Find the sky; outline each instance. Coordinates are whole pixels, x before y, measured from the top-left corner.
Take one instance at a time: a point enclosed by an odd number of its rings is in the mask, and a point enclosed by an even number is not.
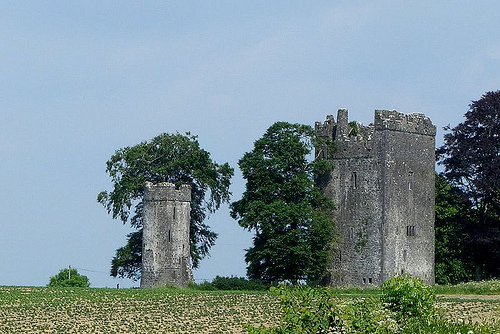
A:
[[[134,145],[163,133],[190,132],[199,136],[200,145],[219,163],[227,162],[236,169],[231,188],[233,201],[240,199],[246,185],[236,163],[275,121],[283,121],[313,125],[341,107],[349,109],[349,118],[366,124],[373,122],[374,109],[394,109],[404,113],[419,112],[429,116],[438,129],[436,145],[442,145],[443,126],[460,124],[471,100],[478,100],[485,92],[500,90],[500,2],[495,0],[351,1],[41,1],[5,0],[0,5],[0,267],[0,285],[43,286],[61,269],[70,266],[89,277],[92,287],[137,287],[139,282],[109,277],[110,262],[116,249],[124,245],[130,228],[110,216],[95,199],[101,190],[111,190],[111,180],[105,171],[106,162],[117,149]],[[210,280],[217,276],[246,276],[245,249],[251,246],[252,235],[231,219],[226,204],[206,222],[220,235],[210,254],[193,273],[197,281]]]

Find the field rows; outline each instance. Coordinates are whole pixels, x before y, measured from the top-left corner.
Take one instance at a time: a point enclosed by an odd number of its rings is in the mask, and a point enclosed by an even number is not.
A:
[[[161,289],[149,290],[127,289],[120,290],[104,289],[63,289],[12,287],[0,287],[0,333],[165,333],[244,333],[242,324],[263,325],[275,325],[279,323],[281,312],[278,297],[269,293],[247,292],[208,292]],[[438,305],[452,321],[472,321],[484,323],[500,318],[499,300],[461,300],[448,298],[439,300]]]
[[[243,333],[242,324],[276,323],[280,316],[277,298],[267,293],[216,293],[184,292],[161,290],[118,290],[96,289],[59,289],[37,288],[0,288],[0,333],[28,333],[32,332],[55,333],[189,333]]]

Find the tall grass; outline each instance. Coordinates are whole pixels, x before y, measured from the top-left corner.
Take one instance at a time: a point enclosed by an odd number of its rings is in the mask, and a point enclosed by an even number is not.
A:
[[[452,294],[475,295],[500,295],[500,280],[488,280],[490,281],[470,282],[462,283],[455,285],[434,285],[434,291],[438,294]]]

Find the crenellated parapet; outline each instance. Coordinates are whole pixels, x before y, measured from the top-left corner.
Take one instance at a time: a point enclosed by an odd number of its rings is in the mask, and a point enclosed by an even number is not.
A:
[[[347,109],[339,109],[337,113],[337,123],[332,115],[328,115],[323,123],[317,121],[315,124],[316,133],[322,138],[324,142],[329,141],[333,141],[336,147],[335,158],[354,157],[366,157],[372,155],[373,143],[372,141],[374,132],[374,128],[372,124],[366,126],[359,122],[349,121]]]
[[[394,110],[375,110],[375,130],[391,130],[424,135],[435,136],[436,132],[436,128],[428,117],[420,113],[414,113],[406,114],[400,113]]]
[[[174,183],[165,182],[154,184],[149,181],[145,183],[144,192],[144,200],[149,201],[172,201],[191,202],[191,188],[188,184],[183,184],[177,187]]]

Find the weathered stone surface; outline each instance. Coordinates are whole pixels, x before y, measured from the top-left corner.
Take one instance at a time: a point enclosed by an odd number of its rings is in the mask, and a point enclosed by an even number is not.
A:
[[[348,113],[346,109],[339,109],[336,124],[333,117],[329,115],[324,123],[317,122],[315,127],[318,134],[326,140],[333,140],[336,144],[336,152],[328,152],[326,145],[316,149],[316,157],[329,159],[334,162],[335,169],[320,182],[323,193],[331,198],[338,207],[334,214],[340,241],[331,264],[331,284],[336,286],[373,284],[378,285],[395,275],[407,273],[421,277],[426,283],[434,283],[434,170],[435,128],[430,119],[421,114],[404,114],[390,110],[376,110],[374,124],[367,125],[348,123]]]
[[[189,241],[191,188],[187,185],[181,185],[178,189],[174,184],[168,183],[153,184],[148,181],[145,186],[144,197],[143,243],[141,288],[149,288],[168,285],[184,287],[192,280],[192,274],[190,260],[190,245]]]

